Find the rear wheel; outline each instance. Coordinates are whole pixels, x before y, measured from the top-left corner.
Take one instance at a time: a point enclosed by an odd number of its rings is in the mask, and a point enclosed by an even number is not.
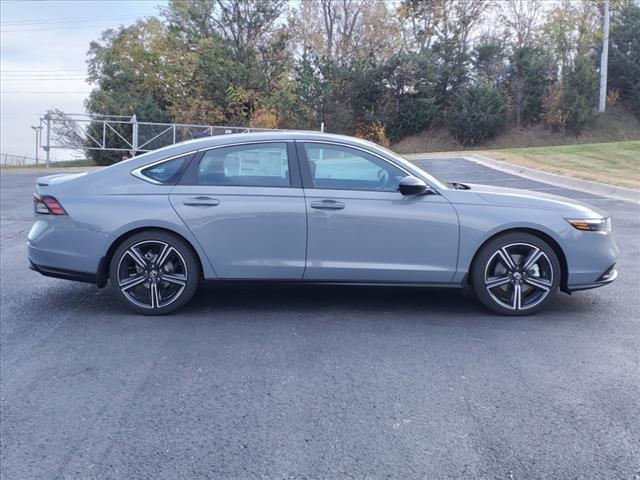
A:
[[[515,232],[499,236],[492,240],[482,248],[474,262],[472,273],[472,280],[474,291],[481,302],[494,312],[506,315],[527,315],[540,310],[552,300],[556,293],[560,282],[561,271],[559,261],[553,249],[543,240],[533,235],[520,232]]]
[[[124,241],[116,250],[111,260],[110,269],[110,279],[113,290],[121,301],[130,308],[141,314],[156,315],[168,313],[177,309],[187,303],[196,291],[200,275],[199,266],[191,247],[178,237],[169,233],[160,231],[146,231],[134,235]]]

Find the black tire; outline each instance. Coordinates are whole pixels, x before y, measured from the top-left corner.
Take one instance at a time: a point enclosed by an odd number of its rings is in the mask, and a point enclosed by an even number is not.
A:
[[[491,240],[480,249],[473,262],[471,274],[472,286],[477,297],[486,307],[498,314],[513,316],[530,315],[542,309],[552,301],[558,289],[561,278],[561,268],[557,255],[547,242],[534,235],[522,232],[514,232],[501,235]],[[533,261],[537,255],[537,260]]]
[[[158,230],[148,230],[133,235],[125,240],[116,250],[111,258],[109,274],[111,286],[117,297],[129,308],[139,313],[147,315],[163,315],[179,309],[189,301],[197,289],[201,274],[196,255],[190,245],[176,235]]]

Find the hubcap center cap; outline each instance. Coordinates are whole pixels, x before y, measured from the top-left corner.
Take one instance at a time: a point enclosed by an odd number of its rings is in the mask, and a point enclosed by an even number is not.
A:
[[[517,272],[513,273],[513,276],[514,280],[521,280],[522,278],[522,274],[520,272]]]

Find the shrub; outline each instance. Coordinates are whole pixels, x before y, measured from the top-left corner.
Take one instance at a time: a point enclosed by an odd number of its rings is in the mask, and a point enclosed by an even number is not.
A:
[[[408,135],[417,133],[429,127],[438,114],[439,108],[434,97],[423,97],[406,95],[400,102],[398,108],[393,110],[388,116],[385,125],[386,131],[390,140],[395,142]]]
[[[449,111],[447,117],[449,129],[459,142],[465,145],[473,145],[481,143],[494,137],[503,130],[507,123],[507,116],[505,99],[502,93],[489,82],[482,82],[460,90]]]

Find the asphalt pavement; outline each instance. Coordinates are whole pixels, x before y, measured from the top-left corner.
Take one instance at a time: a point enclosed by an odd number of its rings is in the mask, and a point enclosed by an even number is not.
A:
[[[381,478],[416,479],[639,479],[640,471],[640,206],[516,178],[460,159],[432,159],[416,162],[443,179],[534,189],[584,200],[610,211],[620,249],[619,278],[612,286],[558,297],[547,310],[533,317],[508,318],[490,314],[471,296],[456,291],[386,288],[294,286],[202,287],[195,300],[175,315],[153,318],[134,315],[118,303],[109,289],[43,277],[27,268],[25,237],[30,227],[34,173],[1,174],[0,468],[3,479],[377,479]]]

